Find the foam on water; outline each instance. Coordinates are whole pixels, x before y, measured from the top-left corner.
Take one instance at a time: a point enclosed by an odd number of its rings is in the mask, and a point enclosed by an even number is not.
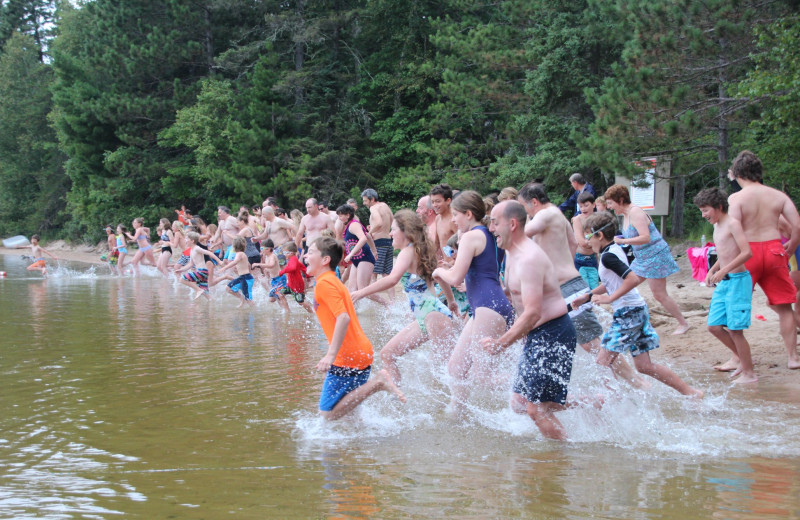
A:
[[[686,398],[667,386],[648,378],[653,387],[646,391],[640,391],[614,379],[609,369],[596,364],[593,357],[578,347],[569,388],[571,399],[582,396],[604,396],[605,402],[600,411],[590,404],[581,404],[557,414],[569,433],[569,444],[604,444],[622,448],[643,457],[660,457],[670,453],[709,457],[730,456],[798,456],[797,442],[787,441],[785,431],[800,431],[800,418],[784,403],[754,400],[745,393],[723,382],[701,381],[673,366],[682,378],[706,391],[703,401]],[[497,377],[497,385],[475,384],[464,420],[456,423],[446,415],[445,410],[450,400],[449,377],[444,364],[432,362],[428,344],[404,356],[398,364],[403,377],[402,388],[409,401],[404,405],[384,391],[372,396],[355,410],[353,417],[327,423],[314,413],[306,411],[295,413],[294,438],[303,445],[361,442],[365,439],[391,438],[425,430],[445,436],[453,427],[468,428],[471,434],[492,443],[497,433],[518,437],[534,439],[548,445],[531,419],[513,412],[508,404],[510,393],[510,375],[514,373],[521,346],[517,343],[506,356],[493,360],[491,370]],[[397,307],[392,307],[381,317],[394,332],[407,324],[408,317]],[[652,354],[655,362],[669,364],[657,350]]]

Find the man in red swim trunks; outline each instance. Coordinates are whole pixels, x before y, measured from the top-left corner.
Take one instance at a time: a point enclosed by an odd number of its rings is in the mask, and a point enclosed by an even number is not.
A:
[[[788,368],[800,370],[800,362],[796,344],[797,336],[792,308],[797,293],[789,275],[788,258],[800,242],[800,216],[794,204],[784,192],[762,185],[763,164],[752,151],[744,150],[735,158],[730,172],[743,189],[729,196],[729,215],[740,221],[754,256],[744,264],[752,276],[753,284],[757,284],[764,290],[771,308],[779,315],[780,333],[784,341],[788,357]],[[779,220],[782,215],[792,227],[791,239],[783,246],[780,241]],[[721,370],[736,370],[736,364],[734,359],[717,368]]]

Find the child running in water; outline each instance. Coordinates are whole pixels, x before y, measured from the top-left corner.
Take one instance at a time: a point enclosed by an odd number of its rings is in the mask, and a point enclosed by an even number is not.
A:
[[[246,246],[246,239],[242,236],[235,236],[232,246],[235,253],[233,260],[228,264],[219,269],[220,274],[231,268],[235,268],[238,276],[229,283],[227,287],[228,292],[240,299],[240,303],[237,307],[242,307],[246,302],[252,305],[252,292],[254,280],[251,271],[251,265],[245,252]]]
[[[597,363],[608,367],[620,353],[628,351],[632,354],[635,367],[640,373],[650,376],[687,396],[702,398],[704,393],[686,383],[668,367],[654,363],[650,359],[649,351],[659,347],[659,337],[649,321],[648,307],[636,288],[643,280],[630,269],[626,256],[621,247],[614,242],[616,231],[616,220],[613,215],[603,212],[588,217],[584,223],[585,237],[595,252],[600,255],[599,273],[601,284],[584,297],[580,297],[571,302],[573,307],[587,302],[590,294],[593,304],[611,304],[614,310],[612,323],[602,338],[602,349],[597,358]]]
[[[335,275],[334,270],[341,260],[344,253],[342,246],[333,238],[321,237],[312,242],[305,256],[308,263],[308,272],[317,279],[315,292],[316,314],[329,344],[326,354],[317,364],[316,369],[327,374],[322,388],[319,405],[320,415],[327,420],[336,420],[349,413],[370,396],[379,391],[393,392],[402,403],[406,401],[404,394],[395,384],[386,370],[382,370],[375,379],[369,379],[373,357],[373,348],[361,327],[350,296],[345,286]]]
[[[134,256],[132,263],[135,275],[139,276],[139,264],[143,257],[147,259],[151,265],[156,266],[156,262],[152,250],[152,246],[149,241],[150,229],[143,226],[144,219],[140,217],[135,219],[132,223],[135,232],[133,236],[127,235],[132,241],[137,242],[138,249]]]
[[[180,282],[196,291],[195,299],[201,296],[209,297],[209,290],[208,283],[209,271],[206,264],[213,260],[220,264],[220,259],[213,253],[199,246],[200,235],[196,232],[192,231],[187,234],[190,248],[190,263],[182,269],[174,271],[177,274],[187,270],[192,266],[194,270],[183,274]]]
[[[116,229],[116,237],[115,235],[116,243],[115,250],[118,254],[117,269],[120,274],[124,274],[124,260],[127,253],[127,228],[123,224],[119,224]]]
[[[466,292],[466,285],[464,281],[459,286],[451,288],[454,299],[458,307],[458,312],[465,323],[469,319],[470,311],[469,301]],[[446,248],[443,248],[443,252],[446,258],[453,263],[456,261],[458,253],[458,244],[460,237],[458,232],[449,238]],[[502,280],[502,272],[501,274],[501,282]]]
[[[31,244],[26,246],[17,246],[20,248],[25,248],[29,247],[31,250],[31,254],[34,260],[32,264],[27,267],[28,272],[38,270],[45,276],[47,275],[46,263],[44,258],[44,254],[50,255],[53,259],[58,260],[57,257],[39,245],[40,238],[38,234],[31,237]]]
[[[495,238],[481,222],[485,215],[485,204],[480,194],[474,191],[463,191],[451,203],[452,219],[461,234],[459,253],[454,264],[450,269],[438,268],[433,272],[433,277],[442,285],[458,286],[465,281],[471,314],[460,335],[448,365],[448,370],[452,378],[452,396],[449,411],[454,416],[462,416],[477,373],[486,377],[489,370],[488,360],[480,345],[481,338],[497,338],[504,334],[514,319],[514,310],[500,285],[500,268],[505,256],[504,250],[498,248]]]
[[[750,320],[752,293],[752,278],[744,263],[752,257],[752,252],[740,222],[728,215],[728,200],[724,192],[717,188],[711,188],[700,191],[694,199],[694,203],[701,211],[703,217],[714,225],[714,241],[717,253],[717,261],[708,273],[705,282],[709,286],[716,286],[711,301],[707,323],[709,331],[734,353],[732,363],[739,366],[730,377],[740,376],[733,383],[756,383],[758,379],[754,371],[749,344],[744,335],[744,330],[750,326]]]
[[[266,277],[270,287],[265,286],[268,292],[270,302],[278,301],[279,305],[287,312],[289,311],[288,303],[283,293],[283,289],[287,287],[287,280],[286,275],[281,275],[280,261],[274,250],[274,244],[271,239],[267,239],[263,244],[262,259],[260,263],[253,264],[252,268],[260,268],[262,272],[266,271]]]
[[[116,239],[112,225],[107,225],[105,229],[107,236],[107,246],[109,250],[107,262],[113,276],[118,274],[117,266],[119,254],[116,247]]]
[[[168,219],[162,218],[160,221],[157,231],[160,236],[159,244],[160,250],[157,267],[160,272],[166,276],[169,274],[168,269],[169,261],[173,253],[172,245],[173,239],[173,234],[172,227]]]
[[[431,275],[437,264],[436,253],[433,245],[427,237],[422,219],[412,210],[400,210],[395,214],[391,227],[392,247],[401,251],[394,263],[391,273],[364,288],[353,293],[352,298],[353,302],[370,295],[392,288],[400,281],[407,295],[412,313],[415,319],[392,338],[380,352],[384,367],[395,383],[402,379],[396,363],[399,357],[431,340],[439,352],[442,361],[448,358],[452,350],[452,344],[457,332],[452,319],[452,313],[436,296]],[[449,301],[454,302],[453,295],[449,286],[444,285],[443,289]]]
[[[278,274],[279,278],[286,274],[286,285],[282,287],[274,285],[270,293],[272,296],[274,290],[276,294],[280,290],[288,288],[294,296],[295,301],[310,313],[313,312],[312,307],[305,298],[305,284],[303,276],[307,272],[306,266],[301,263],[297,257],[298,247],[293,243],[288,243],[284,245],[284,250],[287,260],[287,264]]]

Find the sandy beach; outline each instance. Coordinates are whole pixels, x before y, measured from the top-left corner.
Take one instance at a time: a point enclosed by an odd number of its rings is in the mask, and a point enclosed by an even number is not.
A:
[[[707,366],[709,378],[727,379],[728,374],[716,372],[713,367],[729,359],[729,351],[706,330],[707,313],[713,289],[702,286],[691,277],[691,270],[685,251],[690,244],[680,244],[672,247],[673,254],[680,255],[676,260],[682,270],[668,279],[669,293],[679,305],[692,327],[687,333],[675,337],[670,334],[677,324],[653,298],[646,283],[639,286],[640,293],[647,301],[651,311],[651,321],[660,335],[661,347],[654,355],[654,359],[664,356],[679,363],[701,364]],[[779,386],[786,386],[790,393],[800,396],[800,370],[789,370],[786,365],[787,360],[784,346],[779,334],[777,316],[768,306],[763,291],[757,287],[754,293],[751,326],[745,334],[751,346],[756,372],[761,382]],[[72,246],[63,241],[53,241],[42,246],[63,260],[93,264],[105,264],[99,258],[108,251],[104,244]],[[28,249],[16,249],[0,248],[0,255],[28,255]]]

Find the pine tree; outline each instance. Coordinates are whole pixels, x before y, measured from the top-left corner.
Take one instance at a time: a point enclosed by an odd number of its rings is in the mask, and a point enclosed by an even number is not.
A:
[[[743,77],[750,65],[750,54],[755,47],[751,28],[775,13],[761,4],[731,0],[711,0],[702,3],[682,0],[667,4],[651,0],[626,0],[613,4],[601,4],[614,11],[621,28],[632,34],[624,48],[622,61],[597,90],[588,90],[587,95],[596,119],[590,127],[589,137],[582,143],[582,161],[597,164],[606,171],[638,175],[633,161],[644,156],[670,156],[677,168],[673,214],[673,234],[680,235],[683,230],[683,192],[686,178],[716,170],[720,186],[726,185],[725,177],[729,164],[730,132],[741,128],[740,115],[748,101],[732,97],[729,86]]]
[[[40,49],[32,36],[16,32],[7,40],[0,58],[0,126],[3,130],[0,134],[0,234],[41,233],[60,226],[63,222],[64,197],[69,184],[62,167],[64,156],[58,151],[55,133],[48,124],[47,117],[52,108],[52,97],[49,89],[53,80],[52,69],[39,61]]]

